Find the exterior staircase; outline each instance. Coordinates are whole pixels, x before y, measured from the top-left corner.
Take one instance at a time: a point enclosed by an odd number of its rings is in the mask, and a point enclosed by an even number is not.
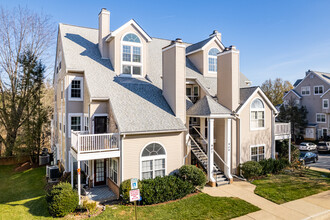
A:
[[[207,170],[208,160],[207,154],[202,150],[195,141],[192,141],[191,144],[191,152],[195,155],[197,159],[205,170]],[[214,177],[214,178],[216,181],[216,185],[219,186],[229,184],[229,180],[227,178],[217,165],[214,163],[213,171]]]

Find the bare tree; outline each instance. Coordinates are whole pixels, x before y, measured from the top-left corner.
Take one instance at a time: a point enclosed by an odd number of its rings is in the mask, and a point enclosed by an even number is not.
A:
[[[37,60],[49,58],[49,48],[54,44],[54,40],[56,36],[56,27],[51,21],[50,17],[36,13],[26,8],[17,7],[12,10],[8,10],[1,7],[0,10],[0,126],[3,126],[4,132],[0,132],[0,141],[4,144],[6,151],[6,155],[12,155],[19,129],[37,106],[37,103],[33,103],[34,90],[26,82],[28,71],[22,71],[20,63],[20,58],[23,53],[27,51]],[[30,111],[26,111],[27,103]]]

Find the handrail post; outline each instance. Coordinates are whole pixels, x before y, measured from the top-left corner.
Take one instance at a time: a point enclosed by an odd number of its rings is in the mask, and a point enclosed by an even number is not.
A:
[[[77,143],[78,146],[77,147],[78,155],[80,151],[80,134],[77,134],[77,140],[78,138]]]

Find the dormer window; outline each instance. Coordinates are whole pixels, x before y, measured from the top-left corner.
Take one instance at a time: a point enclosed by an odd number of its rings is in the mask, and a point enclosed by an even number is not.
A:
[[[217,71],[217,55],[219,52],[220,51],[216,48],[213,48],[209,50],[208,55],[208,68],[210,73],[216,73]]]
[[[131,33],[124,35],[122,42],[122,74],[130,76],[138,76],[142,75],[142,44],[140,38],[136,35],[132,33]]]

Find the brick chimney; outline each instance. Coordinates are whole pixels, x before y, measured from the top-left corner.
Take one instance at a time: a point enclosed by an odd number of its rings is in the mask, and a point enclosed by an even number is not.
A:
[[[185,45],[183,44],[181,39],[177,38],[176,40],[171,42],[171,44],[167,46],[162,49],[162,63],[163,95],[167,101],[170,106],[176,117],[180,118],[185,125],[186,121],[186,100],[185,96],[186,78],[186,60]]]
[[[235,46],[230,46],[229,48],[225,48],[224,52],[219,53],[217,57],[217,92],[218,102],[226,107],[234,112],[238,108],[240,100],[240,82],[239,59],[239,50],[237,50]]]
[[[109,11],[104,8],[102,8],[102,9],[98,16],[99,22],[99,28],[98,30],[99,34],[99,38],[98,42],[99,44],[99,48],[102,58],[109,58],[107,54],[107,50],[106,46],[105,37],[109,35],[110,33],[110,11]]]

